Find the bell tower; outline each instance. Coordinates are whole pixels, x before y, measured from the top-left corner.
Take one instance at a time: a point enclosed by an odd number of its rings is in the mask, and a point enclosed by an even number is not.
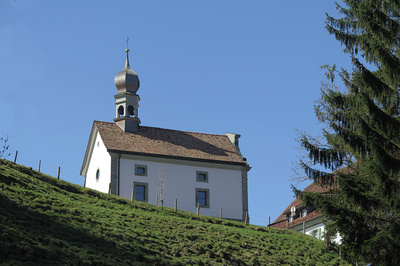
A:
[[[138,116],[138,111],[140,98],[137,94],[140,84],[138,74],[131,69],[129,63],[129,49],[126,49],[126,63],[124,68],[120,72],[116,74],[114,81],[117,88],[118,92],[114,97],[115,98],[116,114],[114,121],[120,128],[126,132],[137,133],[139,126],[141,122]]]

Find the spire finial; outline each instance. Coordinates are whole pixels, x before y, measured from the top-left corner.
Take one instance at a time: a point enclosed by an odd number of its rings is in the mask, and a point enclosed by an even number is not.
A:
[[[130,68],[129,63],[129,55],[128,55],[130,50],[129,49],[128,47],[129,43],[129,38],[128,36],[126,40],[127,46],[126,50],[125,50],[127,54],[126,65],[127,68]]]

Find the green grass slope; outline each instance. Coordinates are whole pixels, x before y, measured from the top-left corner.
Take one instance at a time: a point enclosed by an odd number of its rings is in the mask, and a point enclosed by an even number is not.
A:
[[[287,230],[277,230],[235,222],[202,216],[180,211],[176,213],[167,208],[162,209],[142,202],[133,202],[80,187],[37,172],[29,168],[4,160],[0,160],[0,265],[91,265],[233,265],[346,265],[335,252],[325,249],[323,242],[302,234]]]

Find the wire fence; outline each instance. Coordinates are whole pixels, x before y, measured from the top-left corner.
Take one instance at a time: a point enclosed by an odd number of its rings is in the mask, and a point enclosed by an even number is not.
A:
[[[16,150],[15,155],[11,155],[8,159],[11,160],[15,163],[23,165],[31,168],[40,172],[51,176],[56,177],[65,181],[83,186],[84,178],[77,173],[77,172],[59,165],[50,164],[46,162],[36,158],[34,158],[28,155],[20,153]]]
[[[50,164],[46,162],[28,155],[20,153],[17,150],[13,156],[13,154],[7,159],[14,161],[14,162],[31,168],[40,172],[63,180],[72,183],[79,185],[84,186],[84,178],[77,173],[77,172],[59,165]],[[178,200],[165,200],[164,198],[163,207],[176,208],[181,210],[185,210],[193,212],[197,211],[201,214],[204,207],[194,206],[189,206],[187,201],[182,200],[178,202]],[[230,214],[235,212],[238,210],[235,210],[221,206],[212,208],[211,212],[209,208],[206,209],[208,213],[212,213],[212,216],[217,217],[224,217],[224,214],[228,213]],[[264,216],[253,214],[252,213],[251,217],[257,220],[265,220],[265,225],[269,226],[270,222],[270,216]],[[90,186],[93,189],[101,191],[103,187],[99,185],[91,183]],[[161,202],[156,198],[156,205],[161,207]],[[245,220],[249,221],[249,213],[247,212]]]

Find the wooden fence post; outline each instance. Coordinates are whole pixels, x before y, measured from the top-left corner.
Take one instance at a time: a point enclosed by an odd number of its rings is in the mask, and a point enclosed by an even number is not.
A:
[[[268,218],[268,229],[270,229],[270,215]]]
[[[220,219],[222,219],[222,206],[220,206]]]
[[[200,211],[200,203],[198,203],[197,208],[197,215],[199,215]]]
[[[16,163],[18,152],[18,150],[17,150],[15,155],[14,164]]]
[[[60,167],[59,165],[58,170],[57,179],[60,179]]]
[[[41,164],[41,160],[39,160],[38,168],[38,172],[40,172]]]
[[[174,212],[177,212],[177,199],[175,199],[174,208]]]
[[[248,211],[246,211],[245,223],[247,226],[248,222]]]

